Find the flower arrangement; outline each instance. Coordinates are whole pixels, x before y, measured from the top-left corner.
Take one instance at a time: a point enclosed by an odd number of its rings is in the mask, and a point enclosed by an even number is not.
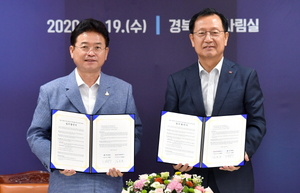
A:
[[[180,173],[182,172],[177,172],[172,176],[169,175],[169,172],[162,172],[160,173],[156,173],[139,175],[139,179],[135,181],[130,180],[126,182],[127,187],[123,188],[122,193],[214,193],[210,188],[203,188],[202,183],[203,177],[195,175],[185,174]]]

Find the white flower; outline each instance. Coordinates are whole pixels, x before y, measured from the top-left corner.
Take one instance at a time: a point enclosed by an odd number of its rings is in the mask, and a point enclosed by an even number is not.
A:
[[[152,173],[148,176],[153,176],[154,178],[157,174],[156,173]]]
[[[163,179],[167,179],[169,176],[169,172],[161,172],[161,176]]]
[[[129,191],[128,191],[124,189],[123,189],[121,193],[129,193]]]
[[[173,180],[179,182],[181,182],[182,179],[181,176],[177,175],[174,175]]]
[[[163,192],[166,193],[171,193],[171,190],[169,189],[167,189]]]
[[[213,191],[209,188],[211,187],[207,187],[206,189],[205,187],[205,193],[213,193]]]
[[[187,179],[192,177],[192,175],[185,173],[184,175],[184,179],[185,177]]]
[[[143,179],[147,180],[148,178],[148,174],[142,174],[144,175],[139,175],[139,179]]]
[[[151,188],[152,187],[156,189],[162,188],[163,190],[165,187],[165,185],[163,184],[158,183],[160,182],[154,182],[151,184]]]
[[[203,182],[202,181],[203,177],[199,176],[198,176],[195,174],[193,174],[193,176],[192,180],[194,184],[198,184]]]

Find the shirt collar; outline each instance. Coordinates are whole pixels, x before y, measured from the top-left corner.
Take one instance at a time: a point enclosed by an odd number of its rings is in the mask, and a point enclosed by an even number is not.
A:
[[[218,64],[211,70],[214,71],[212,70],[217,69],[218,72],[221,72],[223,61],[224,57],[222,57]],[[205,70],[201,65],[199,61],[198,62],[199,68],[199,72],[201,75],[201,71],[205,71],[206,72]]]
[[[78,72],[77,68],[75,68],[75,74],[76,80],[78,87],[82,86],[83,85],[87,85],[85,83],[80,76]],[[100,83],[100,75],[102,74],[100,74],[97,80],[94,85],[99,85]]]

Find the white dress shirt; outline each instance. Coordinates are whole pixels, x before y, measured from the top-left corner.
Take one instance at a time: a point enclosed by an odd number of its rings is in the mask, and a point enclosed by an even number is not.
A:
[[[205,108],[206,116],[211,116],[212,114],[214,102],[218,84],[220,74],[222,66],[223,60],[224,59],[223,57],[220,61],[209,73],[205,70],[204,69],[198,61],[199,67],[199,71],[202,88],[203,100]]]
[[[82,100],[86,110],[87,114],[92,114],[93,112],[94,106],[96,101],[97,93],[100,83],[100,74],[96,82],[90,87],[85,83],[79,75],[76,67],[75,71],[76,81],[78,85]]]

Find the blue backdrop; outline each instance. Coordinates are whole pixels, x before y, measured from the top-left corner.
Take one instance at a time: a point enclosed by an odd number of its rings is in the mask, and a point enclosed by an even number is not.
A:
[[[68,51],[70,32],[79,20],[91,17],[105,22],[110,32],[111,41],[109,57],[102,72],[124,79],[132,84],[137,105],[144,127],[141,150],[136,158],[136,172],[125,175],[125,179],[136,179],[139,174],[164,171],[172,168],[166,164],[156,163],[156,158],[160,116],[164,101],[167,76],[195,62],[197,58],[188,38],[187,24],[192,15],[206,7],[213,7],[223,13],[229,19],[231,31],[225,57],[238,63],[257,69],[264,94],[267,124],[267,134],[258,151],[253,157],[256,187],[256,193],[277,192],[299,192],[300,169],[298,165],[300,141],[300,131],[298,125],[300,104],[298,100],[300,94],[299,83],[300,65],[299,46],[300,1],[296,0],[283,1],[279,0],[229,0],[225,1],[209,0],[151,0],[146,1],[132,0],[115,0],[111,1],[99,0],[48,0],[42,1],[0,0],[0,51],[0,91],[1,95],[0,106],[0,174],[16,173],[31,170],[45,170],[40,162],[31,152],[26,141],[26,132],[30,124],[37,99],[39,86],[53,79],[70,73],[75,68]]]

